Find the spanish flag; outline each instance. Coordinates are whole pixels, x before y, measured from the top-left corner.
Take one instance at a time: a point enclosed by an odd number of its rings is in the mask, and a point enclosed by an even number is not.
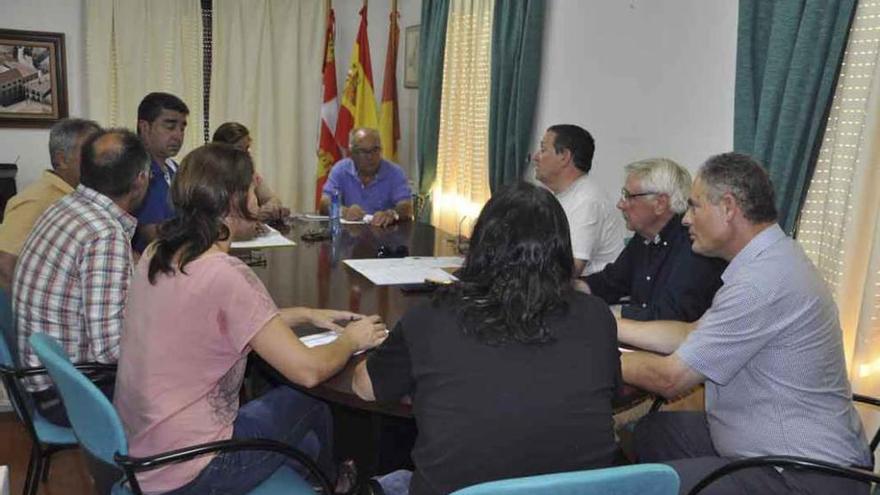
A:
[[[380,122],[379,127],[384,158],[394,162],[398,162],[398,142],[400,138],[400,128],[398,106],[396,70],[399,41],[399,28],[398,23],[399,13],[395,8],[390,15],[389,35],[383,81]]]
[[[335,134],[337,143],[348,153],[349,144],[349,132],[356,127],[378,128],[378,121],[376,111],[376,102],[374,93],[367,28],[367,9],[365,5],[360,11],[360,24],[352,52],[352,59],[343,90],[338,120]]]
[[[322,90],[323,96],[321,110],[321,117],[317,155],[318,159],[315,201],[315,209],[319,206],[323,187],[327,179],[330,170],[334,163],[341,159],[340,147],[336,141],[333,132],[337,125],[338,109],[336,72],[335,61],[335,15],[331,7],[328,11],[326,27],[322,75]]]

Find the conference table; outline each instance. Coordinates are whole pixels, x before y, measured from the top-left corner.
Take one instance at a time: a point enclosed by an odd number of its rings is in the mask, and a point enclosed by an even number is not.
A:
[[[430,297],[430,292],[422,290],[406,291],[394,286],[377,286],[342,262],[346,259],[376,258],[380,251],[394,255],[425,256],[454,256],[459,254],[457,238],[427,224],[408,221],[382,228],[361,224],[342,224],[339,234],[330,239],[310,242],[301,238],[305,235],[327,232],[327,222],[308,221],[295,219],[278,229],[298,245],[292,247],[273,248],[245,253],[244,259],[263,282],[279,307],[300,306],[346,310],[369,315],[379,314],[390,330],[408,308]],[[363,401],[353,395],[334,391],[323,386],[307,392],[330,401],[351,407],[398,417],[411,417],[410,405],[369,402]],[[323,330],[305,328],[296,330],[300,336]]]
[[[460,256],[462,239],[423,223],[407,221],[383,228],[360,224],[344,224],[337,236],[310,242],[302,238],[326,237],[328,223],[295,219],[277,228],[287,237],[295,242],[297,246],[248,251],[232,251],[248,263],[263,282],[279,307],[300,306],[347,310],[364,314],[379,314],[391,329],[408,308],[431,297],[430,291],[405,290],[395,286],[376,286],[369,280],[342,262],[347,259],[377,258],[380,252],[384,254],[416,256]],[[404,403],[382,403],[362,401],[355,396],[320,386],[304,391],[334,404],[337,429],[356,422],[350,413],[368,415],[369,423],[362,421],[353,430],[362,429],[366,423],[373,431],[373,442],[388,443],[376,439],[378,430],[389,429],[376,424],[393,425],[396,420],[412,423],[411,407]],[[625,387],[614,403],[617,411],[625,410],[648,399],[647,394],[631,387]],[[296,331],[301,336],[322,330],[305,328]],[[400,448],[408,449],[410,441],[393,442]],[[349,416],[340,425],[339,413]]]

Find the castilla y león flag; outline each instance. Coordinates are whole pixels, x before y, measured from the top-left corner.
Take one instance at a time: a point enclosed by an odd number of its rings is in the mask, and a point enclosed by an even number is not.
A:
[[[323,96],[321,110],[321,117],[317,155],[318,159],[315,204],[316,210],[319,206],[322,190],[330,170],[334,163],[341,159],[340,148],[334,136],[334,131],[337,124],[338,110],[335,52],[335,18],[333,10],[329,8],[325,37],[325,42],[322,75],[322,90]]]

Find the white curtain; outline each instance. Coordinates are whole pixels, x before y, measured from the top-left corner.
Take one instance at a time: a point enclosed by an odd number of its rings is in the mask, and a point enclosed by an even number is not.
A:
[[[213,0],[213,63],[210,105],[211,134],[224,121],[237,121],[248,127],[253,139],[252,152],[257,170],[285,204],[297,211],[310,211],[314,209],[317,135],[321,101],[322,46],[326,14],[324,2],[319,0]]]
[[[799,222],[798,239],[831,287],[840,311],[846,354],[855,391],[875,396],[880,395],[880,193],[880,63],[880,2],[859,2],[849,37],[841,71],[816,168]],[[868,431],[874,432],[875,421],[869,421]]]
[[[175,94],[186,103],[190,111],[184,145],[178,160],[189,150],[203,143],[202,25],[200,0],[85,0],[86,81],[87,93],[87,116],[104,126],[119,126],[136,129],[137,107],[143,97],[150,92],[161,91]]]
[[[488,139],[492,28],[494,0],[453,0],[450,5],[447,28],[444,65],[436,178],[433,190],[432,224],[450,233],[459,233],[459,225],[464,220],[461,234],[468,234],[482,207],[490,196],[488,177]]]

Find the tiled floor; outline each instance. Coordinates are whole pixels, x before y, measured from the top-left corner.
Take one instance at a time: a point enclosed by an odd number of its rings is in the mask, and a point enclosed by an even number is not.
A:
[[[38,492],[39,495],[93,495],[93,487],[82,455],[78,449],[70,449],[53,454],[48,482],[42,483]],[[20,424],[13,413],[1,413],[0,418],[0,465],[10,465],[10,495],[20,495],[23,489],[30,452],[31,443],[26,431]]]

